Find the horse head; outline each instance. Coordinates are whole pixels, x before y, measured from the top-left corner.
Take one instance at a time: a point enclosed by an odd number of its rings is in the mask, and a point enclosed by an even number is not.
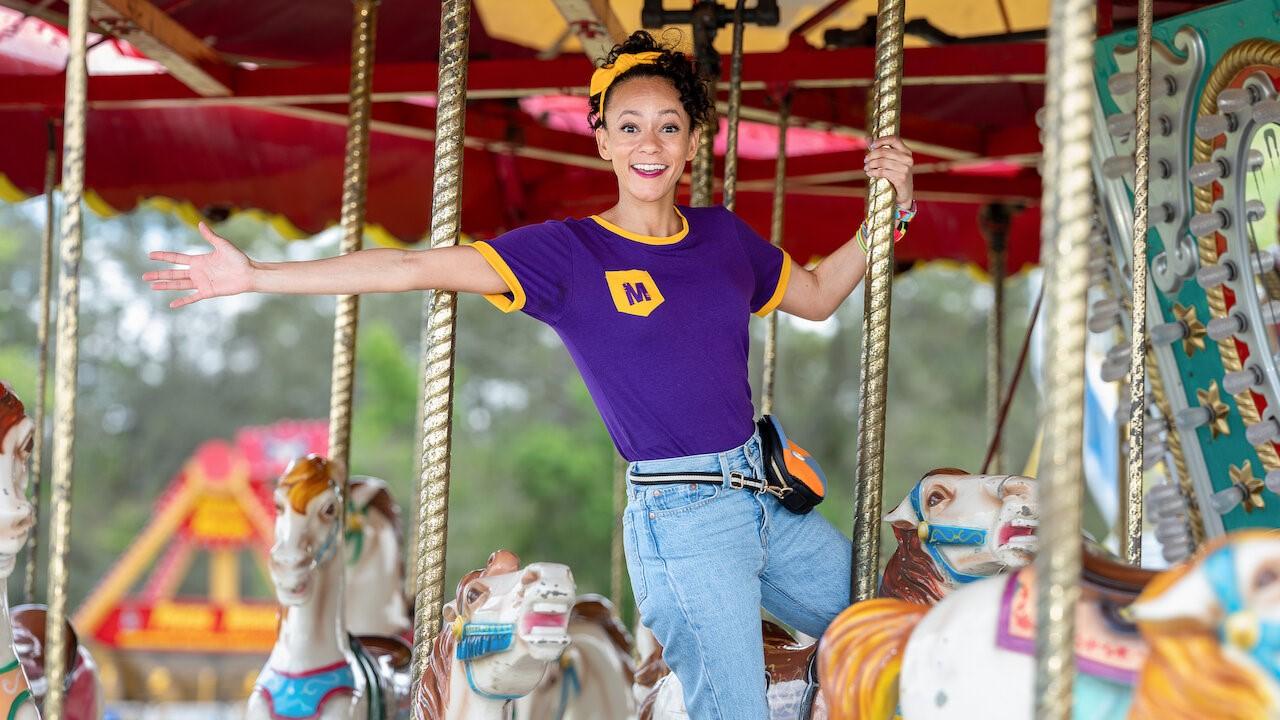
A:
[[[34,521],[32,504],[27,500],[28,460],[33,448],[35,425],[26,415],[24,405],[8,385],[0,381],[0,579],[9,577],[15,567],[17,554],[21,552]]]
[[[279,602],[286,607],[305,604],[315,595],[317,570],[329,566],[341,544],[339,535],[340,475],[333,462],[314,454],[309,454],[290,463],[278,481],[274,493],[276,513],[275,541],[270,550],[269,567]]]
[[[1236,717],[1274,717],[1280,714],[1280,536],[1273,531],[1245,531],[1209,543],[1187,565],[1155,578],[1129,610],[1150,646],[1150,656],[1141,674],[1134,698],[1135,717],[1173,717],[1179,709],[1183,716],[1211,717],[1222,707],[1232,707]],[[1179,688],[1179,693],[1168,693],[1167,688]]]
[[[957,585],[1028,564],[1033,559],[1037,546],[1035,532],[1038,522],[1036,483],[1032,478],[1013,475],[973,475],[957,469],[939,469],[926,474],[895,509],[884,518],[893,525],[900,547],[887,567],[881,594],[922,603],[932,603]]]
[[[549,663],[558,661],[570,641],[567,629],[576,594],[575,582],[568,566],[551,563],[533,563],[521,569],[518,557],[506,550],[493,553],[484,570],[470,573],[459,583],[456,600],[445,607],[444,618],[456,641],[456,658],[462,661],[470,689],[483,697],[509,699],[526,695],[538,685]]]
[[[385,481],[373,477],[353,476],[349,479],[345,534],[346,564],[345,588],[343,605],[348,629],[356,635],[398,635],[410,640],[412,635],[412,621],[404,593],[404,561],[400,511]]]

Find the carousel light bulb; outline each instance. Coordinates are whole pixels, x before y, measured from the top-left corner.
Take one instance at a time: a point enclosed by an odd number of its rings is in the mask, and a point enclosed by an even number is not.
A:
[[[1164,418],[1147,417],[1144,422],[1143,434],[1146,441],[1154,441],[1169,428]]]
[[[1280,424],[1273,418],[1267,418],[1260,422],[1246,427],[1246,437],[1250,444],[1256,446],[1262,445],[1274,441],[1280,434]]]
[[[1189,223],[1189,230],[1196,237],[1205,237],[1230,226],[1229,216],[1225,210],[1219,209],[1203,213],[1199,213],[1192,217]]]
[[[1100,376],[1104,382],[1117,382],[1121,380],[1128,374],[1130,367],[1129,359],[1127,355],[1122,358],[1108,358],[1101,363],[1100,370]],[[1126,418],[1127,420],[1127,411],[1125,413]]]
[[[1229,512],[1237,506],[1243,499],[1243,489],[1233,486],[1214,493],[1210,498],[1210,503],[1213,510],[1219,515],[1223,515]]]
[[[1179,321],[1164,323],[1153,326],[1149,329],[1148,336],[1153,345],[1170,345],[1186,337],[1188,330],[1187,326],[1183,323]]]
[[[1131,113],[1117,113],[1107,116],[1107,124],[1108,132],[1113,136],[1119,138],[1127,137],[1133,134],[1136,129],[1136,121],[1135,116]]]
[[[1259,150],[1255,149],[1250,149],[1246,157],[1246,166],[1249,172],[1256,171],[1263,167],[1265,160],[1263,153]]]
[[[1262,384],[1264,379],[1261,369],[1255,365],[1248,365],[1241,370],[1225,374],[1223,378],[1223,388],[1228,394],[1235,395],[1250,390]]]
[[[1273,99],[1263,100],[1255,104],[1252,109],[1252,114],[1254,121],[1260,125],[1264,125],[1270,123],[1280,123],[1280,99],[1272,98]]]
[[[1209,408],[1201,406],[1194,406],[1181,409],[1175,413],[1175,424],[1179,430],[1190,431],[1207,424],[1213,419],[1213,412]]]
[[[1164,444],[1158,441],[1144,442],[1143,453],[1143,464],[1144,470],[1148,470],[1158,465],[1163,460],[1167,450]]]
[[[1233,313],[1224,317],[1212,319],[1207,326],[1207,334],[1213,341],[1222,341],[1246,331],[1248,327],[1247,321],[1241,313]]]
[[[1225,116],[1218,114],[1213,115],[1202,115],[1198,117],[1195,126],[1196,136],[1203,140],[1211,140],[1226,133],[1230,128],[1230,122]]]
[[[1268,324],[1275,324],[1280,323],[1280,301],[1274,300],[1260,304],[1260,314],[1264,322]]]
[[[1238,113],[1249,108],[1254,98],[1252,96],[1249,90],[1245,88],[1229,88],[1221,91],[1218,96],[1217,101],[1218,110],[1222,113]]]
[[[1252,256],[1252,263],[1255,273],[1260,273],[1269,272],[1275,268],[1277,259],[1273,251],[1267,250],[1262,250]],[[1246,202],[1246,215],[1260,211],[1265,214],[1265,207],[1261,201],[1257,199]],[[1255,217],[1249,217],[1250,222],[1260,219],[1263,216],[1260,214]]]
[[[1132,72],[1118,72],[1110,77],[1107,82],[1108,89],[1113,96],[1120,95],[1126,95],[1134,92],[1136,88],[1137,82],[1136,73]]]
[[[1118,179],[1134,173],[1136,168],[1136,163],[1135,158],[1131,155],[1118,155],[1106,159],[1103,163],[1103,173],[1105,178],[1112,179]]]
[[[1267,489],[1273,493],[1280,494],[1280,470],[1272,470],[1265,475],[1264,484]]]
[[[1122,305],[1118,299],[1108,298],[1096,302],[1091,306],[1088,326],[1091,332],[1100,333],[1108,330],[1115,326],[1120,321]]]
[[[1255,222],[1265,217],[1266,213],[1266,208],[1263,201],[1255,198],[1248,200],[1245,204],[1245,214],[1248,222]],[[1268,254],[1259,256],[1262,258],[1269,258],[1271,267],[1274,267],[1274,256]]]
[[[1040,107],[1035,114],[1035,123],[1037,127],[1043,129],[1047,121],[1048,107]]]
[[[1196,271],[1196,282],[1206,289],[1213,288],[1234,280],[1237,276],[1237,270],[1235,264],[1228,260],[1215,265],[1206,265]]]
[[[1229,166],[1224,159],[1216,159],[1192,165],[1189,169],[1187,178],[1191,184],[1197,187],[1205,187],[1228,175],[1229,171]]]

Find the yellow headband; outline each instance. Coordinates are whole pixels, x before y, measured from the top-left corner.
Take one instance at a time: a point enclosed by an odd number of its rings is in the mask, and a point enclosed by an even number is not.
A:
[[[656,51],[648,51],[640,53],[626,54],[619,56],[613,65],[599,68],[593,73],[590,84],[590,96],[600,95],[600,102],[599,117],[603,122],[605,111],[604,103],[606,91],[619,76],[637,66],[648,64],[654,64],[663,53]]]

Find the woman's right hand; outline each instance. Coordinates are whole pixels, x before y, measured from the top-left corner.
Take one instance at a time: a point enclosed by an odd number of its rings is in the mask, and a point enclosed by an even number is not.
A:
[[[187,267],[152,271],[144,274],[143,279],[151,284],[151,288],[156,291],[187,290],[196,291],[173,300],[169,308],[178,308],[204,299],[237,294],[251,290],[252,265],[248,257],[227,240],[217,235],[204,224],[199,223],[200,234],[213,246],[213,253],[195,255],[166,251],[157,251],[149,254],[150,259]]]

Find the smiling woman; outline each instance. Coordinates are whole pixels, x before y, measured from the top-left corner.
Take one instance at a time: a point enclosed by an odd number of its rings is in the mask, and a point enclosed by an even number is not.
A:
[[[505,313],[520,311],[552,327],[567,347],[628,470],[630,500],[624,516],[626,558],[642,620],[665,646],[665,659],[686,689],[686,706],[694,718],[767,718],[760,606],[805,634],[817,636],[848,603],[851,550],[849,540],[817,513],[794,514],[769,494],[750,491],[765,478],[748,377],[749,317],[781,310],[812,321],[828,318],[861,280],[867,263],[860,232],[813,270],[804,269],[726,208],[677,206],[676,191],[711,105],[689,58],[640,31],[612,51],[593,77],[589,117],[601,158],[611,161],[617,181],[617,202],[595,215],[519,228],[485,243],[420,251],[371,249],[313,262],[256,263],[205,227],[213,254],[152,253],[153,258],[187,267],[147,273],[156,290],[194,290],[171,304],[177,307],[211,297],[247,292],[346,294],[433,289],[479,293]],[[893,182],[899,207],[896,237],[901,237],[913,213],[910,152],[898,138],[878,138],[866,154],[866,174]]]

